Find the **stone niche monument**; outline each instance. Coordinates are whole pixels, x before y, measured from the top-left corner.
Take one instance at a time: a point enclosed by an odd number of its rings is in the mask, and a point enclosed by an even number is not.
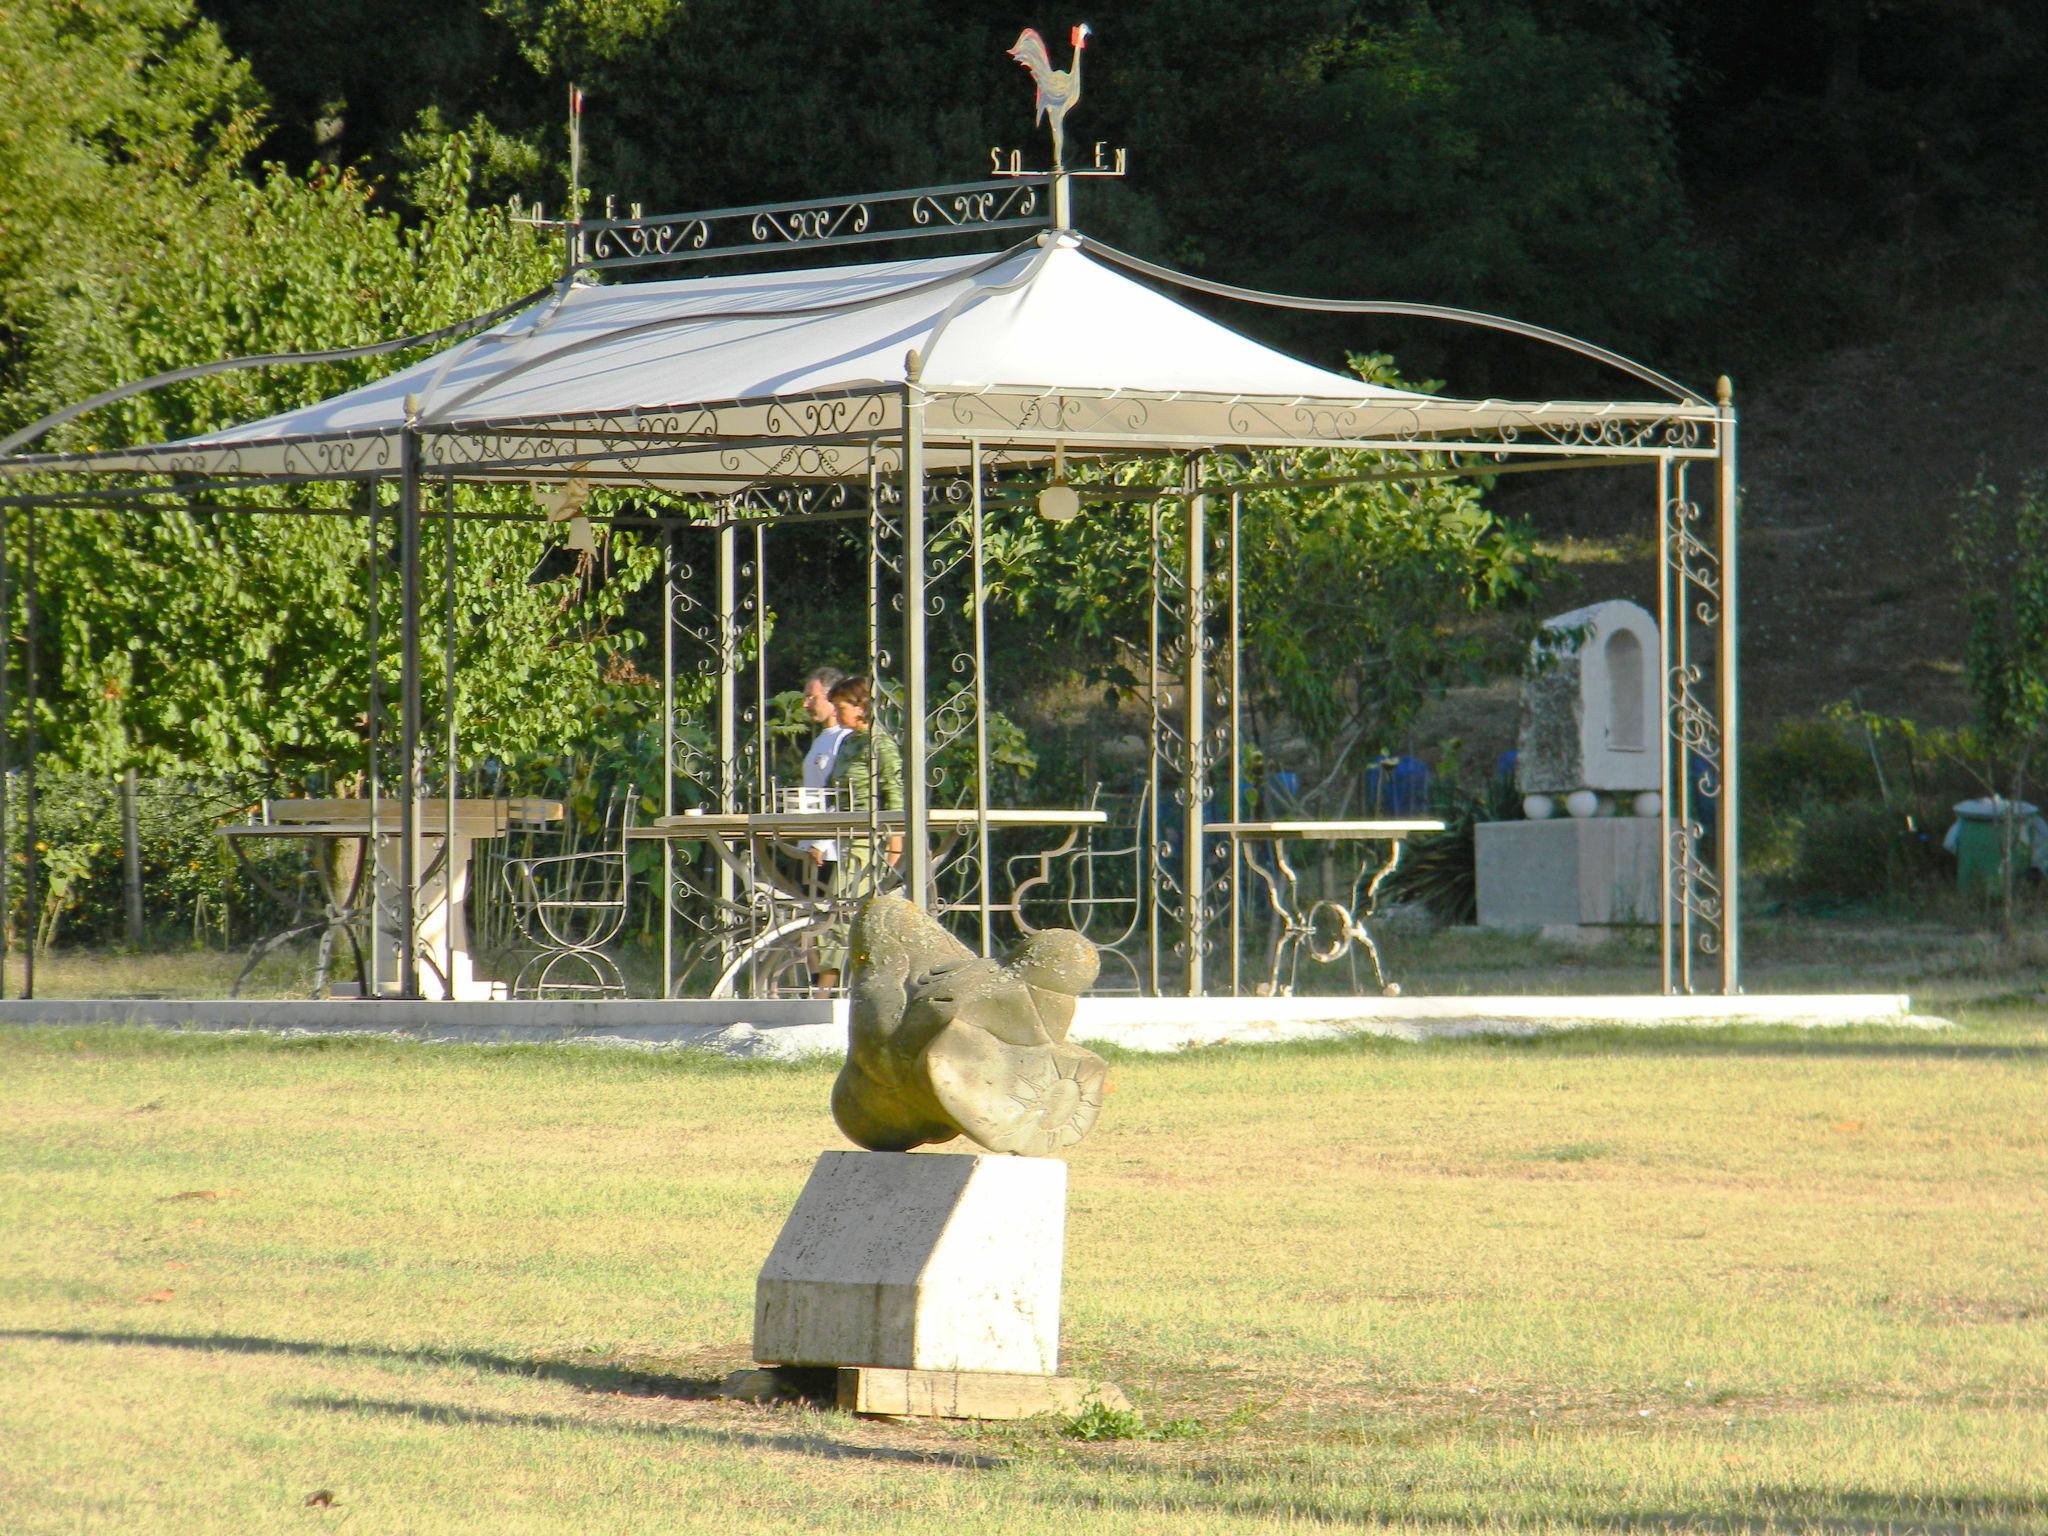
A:
[[[1051,931],[1032,936],[1007,963],[979,957],[908,901],[877,896],[863,904],[850,935],[850,1049],[831,1096],[835,1121],[863,1151],[826,1151],[817,1161],[756,1282],[754,1358],[772,1369],[834,1368],[839,1406],[871,1413],[1003,1419],[1077,1409],[1089,1400],[1128,1407],[1120,1391],[1057,1375],[1067,1166],[1050,1155],[1078,1142],[1096,1122],[1107,1072],[1102,1060],[1066,1039],[1077,999],[1098,973],[1095,949],[1077,933]],[[909,1148],[964,1138],[987,1151],[911,1153]]]
[[[1657,922],[1659,914],[1661,777],[1664,746],[1657,673],[1661,652],[1656,622],[1644,609],[1628,601],[1607,601],[1548,619],[1533,647],[1531,673],[1523,689],[1516,778],[1527,820],[1479,824],[1475,832],[1478,919],[1482,926],[1506,928],[1589,928]]]

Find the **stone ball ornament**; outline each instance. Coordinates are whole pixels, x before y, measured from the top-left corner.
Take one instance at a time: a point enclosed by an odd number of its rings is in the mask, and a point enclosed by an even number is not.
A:
[[[992,1152],[1047,1156],[1080,1142],[1100,1112],[1108,1068],[1097,1055],[1066,1040],[1078,997],[1095,981],[1100,965],[1094,946],[1079,933],[1050,929],[1027,938],[1006,963],[977,955],[913,903],[878,895],[861,904],[850,933],[850,1027],[848,1052],[831,1094],[834,1119],[850,1140],[871,1151],[902,1151],[963,1136]]]

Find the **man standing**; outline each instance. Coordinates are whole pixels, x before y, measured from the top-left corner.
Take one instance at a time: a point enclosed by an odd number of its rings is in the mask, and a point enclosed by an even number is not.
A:
[[[836,711],[829,698],[830,690],[846,676],[838,667],[820,666],[806,676],[801,700],[805,714],[821,728],[804,755],[802,784],[806,790],[822,791],[828,784],[839,750],[850,731],[837,723]],[[815,868],[838,859],[836,839],[816,839],[803,842],[799,848]],[[806,794],[801,798],[808,807],[814,798]],[[815,798],[822,805],[822,795]]]

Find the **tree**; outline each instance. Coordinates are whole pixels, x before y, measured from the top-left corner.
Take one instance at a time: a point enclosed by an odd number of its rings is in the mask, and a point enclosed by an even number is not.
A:
[[[1482,672],[1488,644],[1483,628],[1455,621],[1513,607],[1532,594],[1545,566],[1528,531],[1485,510],[1480,485],[1460,478],[1317,486],[1316,481],[1381,471],[1441,467],[1428,455],[1315,449],[1259,452],[1213,464],[1211,509],[1220,509],[1233,481],[1243,481],[1240,521],[1241,684],[1253,734],[1299,729],[1313,752],[1304,798],[1337,812],[1368,761],[1400,747],[1418,711],[1434,693]],[[1138,682],[1132,659],[1146,657],[1154,529],[1144,503],[1103,501],[1061,527],[1028,515],[991,529],[987,537],[991,602],[1044,654],[1114,688]],[[1126,485],[1179,484],[1178,460],[1125,465],[1113,478]],[[1387,359],[1353,360],[1371,383],[1402,387]],[[1177,562],[1178,513],[1169,513],[1162,545]],[[1270,489],[1284,478],[1310,482],[1304,489]]]
[[[2004,923],[2011,930],[2021,811],[2033,758],[2048,741],[2048,478],[2036,473],[2008,502],[1994,486],[1980,481],[1964,495],[1955,520],[1954,553],[1964,587],[1965,667],[1976,706],[1976,727],[2004,803],[2001,875]]]
[[[374,204],[375,188],[346,171],[240,170],[258,127],[246,74],[179,0],[124,0],[79,11],[29,8],[22,29],[0,29],[0,105],[23,136],[1,137],[0,214],[9,278],[0,289],[0,421],[10,427],[113,383],[219,357],[348,345],[433,328],[488,309],[547,282],[558,258],[552,243],[496,212],[473,210],[470,145],[454,136],[414,181],[422,216],[412,226]],[[277,774],[289,781],[362,762],[370,561],[361,521],[328,515],[347,503],[342,486],[214,494],[204,510],[51,512],[38,516],[39,735],[56,760],[98,774],[123,768]],[[636,636],[622,623],[628,597],[653,571],[654,553],[620,537],[607,553],[608,579],[533,587],[525,580],[555,537],[537,523],[464,526],[457,575],[456,661],[462,676],[460,733],[469,760],[573,749],[622,689],[651,702],[653,689],[628,663]],[[286,409],[355,385],[411,360],[404,353],[347,364],[222,374],[117,403],[55,432],[41,446],[74,448],[169,439]],[[532,509],[523,491],[460,488],[457,511]],[[439,698],[439,601],[427,613],[428,701]],[[17,592],[26,516],[11,514],[8,547]],[[379,590],[381,633],[396,635],[396,581]],[[397,658],[388,642],[381,663],[391,698]],[[430,521],[426,560],[439,561],[438,528]],[[238,508],[258,502],[290,510],[261,516]]]

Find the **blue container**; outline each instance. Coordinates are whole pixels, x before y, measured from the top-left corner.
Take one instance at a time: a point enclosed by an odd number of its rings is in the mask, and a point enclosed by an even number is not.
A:
[[[1407,818],[1426,815],[1431,774],[1427,766],[1413,756],[1404,755],[1396,758],[1384,759],[1366,769],[1364,783],[1366,812],[1369,817]]]

